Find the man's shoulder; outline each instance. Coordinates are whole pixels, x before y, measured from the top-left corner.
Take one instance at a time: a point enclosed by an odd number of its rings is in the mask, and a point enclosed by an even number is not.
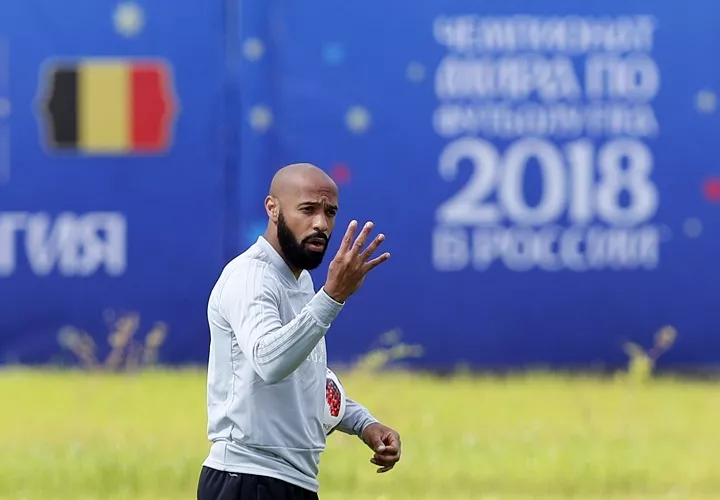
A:
[[[273,290],[277,288],[276,280],[273,274],[271,262],[261,253],[251,248],[238,255],[226,264],[211,293],[219,301],[236,301],[245,296],[249,297],[258,293],[262,290]]]
[[[258,284],[256,280],[262,279],[263,287],[276,288],[280,286],[280,282],[279,273],[271,258],[263,248],[259,245],[255,244],[229,261],[223,269],[217,283],[217,287],[224,288],[230,281],[234,284],[243,283],[247,283],[250,281],[255,281],[254,285]]]
[[[267,254],[259,245],[255,244],[228,262],[223,270],[223,274],[229,278],[232,274],[233,277],[244,277],[251,273],[263,272],[268,271],[273,272],[273,266],[270,258]]]

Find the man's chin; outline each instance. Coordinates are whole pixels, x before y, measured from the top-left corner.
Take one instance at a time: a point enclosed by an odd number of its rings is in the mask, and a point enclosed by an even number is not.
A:
[[[315,269],[321,265],[324,257],[325,251],[314,251],[306,248],[305,254],[306,252],[305,264],[305,268],[309,270]]]

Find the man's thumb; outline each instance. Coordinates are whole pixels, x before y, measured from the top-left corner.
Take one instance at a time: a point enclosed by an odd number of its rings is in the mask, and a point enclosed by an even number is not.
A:
[[[382,453],[385,449],[386,448],[380,436],[378,436],[373,438],[373,447],[374,451],[378,453]]]

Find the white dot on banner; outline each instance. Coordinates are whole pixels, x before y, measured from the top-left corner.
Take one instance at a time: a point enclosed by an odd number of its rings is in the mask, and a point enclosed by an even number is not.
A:
[[[406,75],[409,81],[417,83],[423,81],[426,75],[426,70],[424,65],[420,63],[416,62],[412,62],[407,65],[406,71]]]
[[[254,130],[264,132],[272,125],[273,118],[271,110],[265,106],[258,105],[253,107],[250,111],[249,117],[251,126]]]
[[[346,115],[346,124],[349,130],[356,133],[360,133],[364,132],[369,128],[371,119],[370,120],[370,115],[366,108],[359,106],[354,106],[349,109]]]
[[[264,51],[264,45],[262,41],[256,38],[250,38],[244,42],[243,47],[243,52],[246,59],[250,61],[256,61],[263,57]]]
[[[338,65],[344,60],[345,56],[345,52],[342,46],[338,43],[328,43],[323,49],[323,57],[326,63],[332,65]]]
[[[697,92],[695,99],[695,106],[697,111],[703,113],[711,113],[715,111],[717,107],[717,97],[715,93],[711,91],[707,90]]]
[[[687,218],[683,224],[683,229],[686,236],[690,238],[695,238],[699,237],[702,233],[703,229],[703,224],[699,219],[695,218]]]
[[[114,25],[117,32],[123,36],[130,37],[138,35],[143,29],[145,22],[143,9],[136,2],[121,2],[116,8],[113,14]]]

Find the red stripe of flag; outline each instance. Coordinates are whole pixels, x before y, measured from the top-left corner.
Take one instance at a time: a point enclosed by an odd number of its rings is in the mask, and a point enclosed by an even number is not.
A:
[[[168,146],[169,138],[169,120],[173,111],[166,70],[162,64],[152,63],[137,63],[132,65],[131,74],[131,125],[132,129],[131,134],[132,150],[145,152],[162,150]]]

